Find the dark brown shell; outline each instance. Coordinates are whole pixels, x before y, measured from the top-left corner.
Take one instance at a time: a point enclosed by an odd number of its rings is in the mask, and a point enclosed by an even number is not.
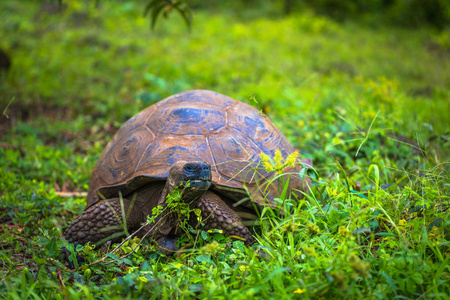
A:
[[[91,179],[87,201],[88,206],[99,200],[96,195],[99,190],[107,198],[120,191],[125,195],[154,180],[165,180],[172,165],[178,161],[204,161],[211,164],[213,187],[246,188],[251,189],[259,178],[270,176],[260,167],[256,172],[260,159],[260,152],[273,156],[276,149],[280,149],[284,157],[294,151],[293,147],[268,118],[250,106],[218,93],[202,90],[193,90],[174,95],[147,108],[126,122],[115,135],[107,146],[97,163]]]

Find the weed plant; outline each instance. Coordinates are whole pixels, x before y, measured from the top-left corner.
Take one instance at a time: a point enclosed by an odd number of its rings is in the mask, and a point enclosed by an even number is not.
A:
[[[65,1],[63,9],[33,1],[0,1],[0,45],[12,58],[11,70],[0,73],[0,183],[0,297],[7,299],[124,299],[210,298],[215,299],[270,298],[319,299],[414,299],[427,298],[448,299],[450,294],[449,141],[450,56],[448,50],[448,30],[421,29],[411,30],[334,21],[306,11],[283,17],[257,10],[236,15],[229,11],[195,10],[192,32],[188,33],[181,19],[174,16],[167,21],[159,20],[155,31],[151,31],[149,20],[143,17],[140,2],[102,1],[98,8],[86,1]],[[112,254],[115,245],[107,243],[97,248],[89,245],[74,247],[87,261],[76,269],[69,269],[62,258],[61,247],[71,247],[62,238],[63,229],[84,209],[90,174],[102,150],[121,124],[145,107],[174,93],[197,88],[215,90],[255,106],[270,118],[300,152],[298,158],[311,158],[315,167],[307,172],[313,179],[312,190],[301,199],[282,193],[277,199],[278,207],[261,209],[258,227],[253,228],[256,243],[251,246],[225,236],[219,231],[188,230],[182,242],[190,245],[172,257],[162,253],[149,240],[128,239]],[[265,166],[281,173],[284,165],[297,158],[295,154],[289,159],[267,157]]]

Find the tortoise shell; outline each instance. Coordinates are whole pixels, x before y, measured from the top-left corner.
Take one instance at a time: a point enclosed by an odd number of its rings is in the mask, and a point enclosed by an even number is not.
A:
[[[203,161],[211,164],[212,176],[212,189],[251,189],[257,185],[258,178],[266,178],[272,176],[259,166],[261,152],[273,157],[276,149],[280,149],[284,157],[295,150],[283,134],[276,128],[270,120],[253,107],[212,91],[194,90],[174,95],[147,108],[130,119],[122,126],[109,143],[99,159],[92,175],[86,204],[90,206],[99,200],[98,191],[108,198],[120,191],[124,197],[147,183],[157,180],[165,180],[172,165],[178,161]]]

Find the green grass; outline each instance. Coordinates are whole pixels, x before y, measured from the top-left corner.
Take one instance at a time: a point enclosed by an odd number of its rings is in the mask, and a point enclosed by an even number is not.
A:
[[[0,121],[0,296],[12,299],[37,298],[173,298],[284,298],[446,298],[450,293],[449,239],[450,221],[448,214],[450,189],[449,164],[450,59],[447,32],[425,29],[411,30],[351,23],[338,23],[305,11],[288,17],[257,10],[237,14],[230,11],[194,11],[194,26],[190,34],[179,16],[159,20],[155,31],[150,31],[150,21],[142,17],[141,2],[126,3],[103,1],[99,9],[82,1],[66,1],[67,8],[60,14],[48,13],[33,1],[24,1],[25,6],[10,0],[0,2],[0,47],[11,55],[13,64],[8,74],[0,74],[0,112],[6,110]],[[260,227],[255,229],[256,243],[251,247],[226,239],[219,233],[199,232],[198,245],[177,256],[167,258],[146,241],[132,254],[122,259],[138,242],[133,240],[102,262],[88,266],[104,256],[106,251],[83,248],[88,263],[75,272],[64,266],[60,251],[63,230],[84,208],[85,200],[81,197],[63,197],[60,193],[87,192],[91,171],[107,142],[126,120],[147,106],[174,93],[197,88],[214,90],[250,104],[265,112],[300,152],[299,156],[313,158],[317,179],[310,195],[297,203],[289,199],[280,199],[280,208],[263,211]],[[285,210],[282,218],[277,209]]]

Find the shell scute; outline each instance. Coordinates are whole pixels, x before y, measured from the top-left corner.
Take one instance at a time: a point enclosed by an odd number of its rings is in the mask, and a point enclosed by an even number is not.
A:
[[[271,156],[273,156],[276,149],[281,149],[283,156],[295,151],[291,145],[287,140],[269,120],[264,115],[253,108],[240,102],[239,104],[228,109],[229,123],[230,126],[243,133],[259,147],[261,151]]]
[[[194,106],[188,104],[190,103],[181,103],[177,104],[166,106],[153,115],[147,123],[147,125],[155,134],[182,135],[206,135],[213,131],[215,131],[226,126],[226,116],[224,112],[216,107],[210,105]]]
[[[154,136],[146,127],[139,127],[130,131],[126,134],[119,135],[116,139],[111,142],[103,154],[98,164],[98,168],[96,171],[107,184],[114,184],[132,177],[138,165],[142,155],[148,146],[154,140]]]
[[[217,170],[221,177],[229,181],[243,183],[243,182],[252,183],[254,180],[254,169],[257,168],[260,160],[259,155],[261,153],[261,149],[254,142],[239,131],[233,128],[229,128],[214,135],[209,136],[208,140],[211,148]]]
[[[176,161],[204,161],[211,162],[211,155],[206,140],[205,136],[191,136],[180,138],[181,137],[164,136],[160,135],[151,143],[145,151],[139,164],[137,167],[136,175],[151,175],[157,177],[167,177],[170,168]]]

